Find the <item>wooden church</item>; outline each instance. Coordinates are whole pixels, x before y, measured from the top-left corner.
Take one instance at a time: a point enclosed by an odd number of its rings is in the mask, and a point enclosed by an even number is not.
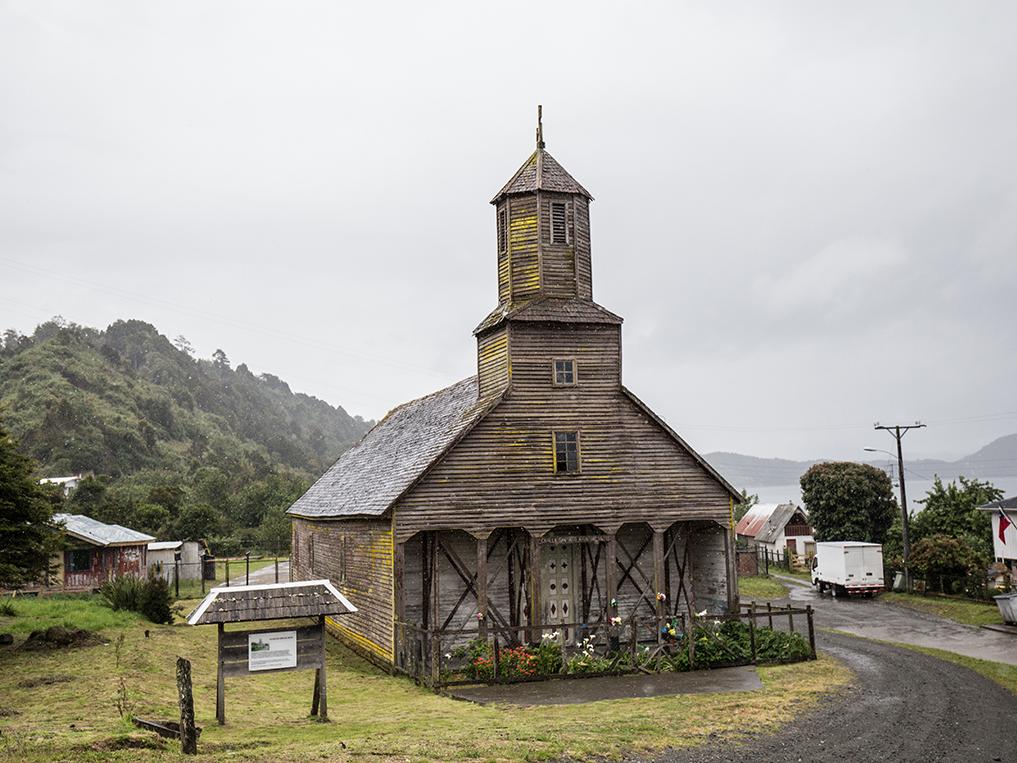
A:
[[[476,329],[477,375],[394,409],[292,505],[292,579],[330,579],[359,609],[331,626],[340,637],[381,663],[394,663],[404,629],[451,632],[472,627],[503,634],[503,642],[540,638],[541,623],[603,624],[610,619],[651,618],[695,611],[726,612],[738,607],[730,506],[740,498],[736,490],[622,383],[621,318],[593,302],[589,206],[593,197],[545,150],[539,117],[536,149],[494,198],[499,303]]]

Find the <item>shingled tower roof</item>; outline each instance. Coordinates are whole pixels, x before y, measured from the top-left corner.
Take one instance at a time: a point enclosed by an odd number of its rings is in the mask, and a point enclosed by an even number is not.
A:
[[[491,201],[494,205],[505,195],[531,193],[539,190],[582,195],[591,200],[593,196],[567,172],[545,149],[542,129],[541,110],[538,106],[537,147],[533,153]]]

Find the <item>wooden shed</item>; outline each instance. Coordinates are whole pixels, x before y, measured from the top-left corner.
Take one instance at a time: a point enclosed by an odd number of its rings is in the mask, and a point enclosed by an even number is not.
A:
[[[740,494],[626,386],[622,381],[621,318],[593,301],[589,206],[593,197],[546,151],[538,119],[537,148],[494,198],[498,306],[476,327],[477,375],[395,408],[291,506],[293,579],[329,578],[360,610],[332,626],[337,634],[380,662],[393,663],[407,628],[451,632],[478,625],[501,632],[507,641],[540,639],[540,625],[568,623],[593,625],[613,619],[648,618],[706,609],[712,612],[738,610],[731,509]]]

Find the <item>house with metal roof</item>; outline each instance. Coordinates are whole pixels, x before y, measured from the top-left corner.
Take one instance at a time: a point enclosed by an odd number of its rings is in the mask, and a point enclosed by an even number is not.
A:
[[[815,554],[815,539],[805,511],[793,503],[778,503],[754,504],[739,521],[735,530],[738,540],[781,554],[786,552],[808,558]]]
[[[84,515],[61,513],[54,515],[54,522],[63,528],[66,547],[52,558],[51,563],[53,573],[31,589],[57,589],[67,591],[84,591],[96,589],[111,578],[127,575],[142,577],[146,574],[147,545],[154,537],[119,525],[104,523]]]
[[[539,119],[536,149],[493,199],[498,305],[476,326],[477,375],[395,408],[346,452],[292,506],[292,580],[329,579],[359,610],[329,627],[366,655],[398,669],[406,659],[430,659],[427,650],[437,632],[501,639],[502,645],[541,639],[542,626],[555,626],[569,641],[593,632],[603,636],[607,623],[634,630],[640,639],[656,640],[660,619],[698,612],[722,613],[738,608],[731,512],[741,494],[622,382],[621,318],[593,301],[589,192],[547,152]]]

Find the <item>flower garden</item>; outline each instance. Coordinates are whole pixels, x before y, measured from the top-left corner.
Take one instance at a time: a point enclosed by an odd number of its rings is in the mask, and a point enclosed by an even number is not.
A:
[[[562,630],[544,631],[538,644],[500,647],[496,639],[477,638],[442,654],[440,683],[446,685],[476,682],[511,682],[563,676],[624,674],[634,672],[677,672],[747,664],[794,662],[813,658],[810,642],[802,635],[766,627],[753,627],[739,619],[716,619],[696,618],[688,629],[682,630],[682,623],[677,617],[662,621],[657,643],[619,644],[620,626],[613,621],[605,639],[592,632],[575,638],[575,643],[566,643]]]

